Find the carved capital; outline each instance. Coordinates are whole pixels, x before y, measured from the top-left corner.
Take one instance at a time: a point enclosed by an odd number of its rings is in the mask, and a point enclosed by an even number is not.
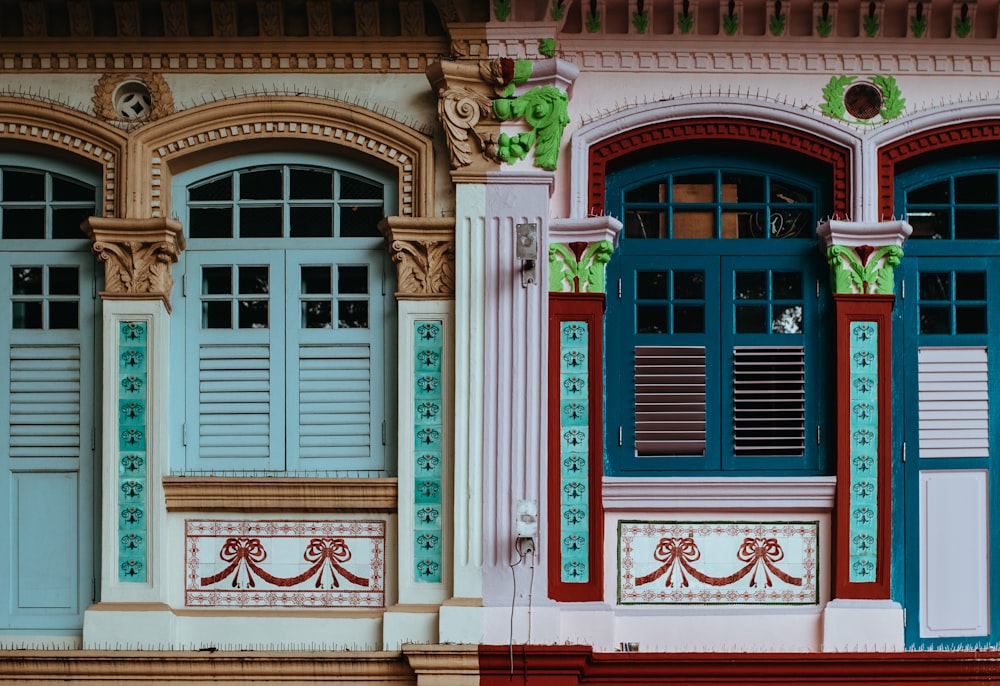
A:
[[[174,220],[159,218],[137,220],[91,217],[83,223],[83,230],[93,242],[93,249],[105,266],[105,290],[100,293],[104,299],[132,299],[139,300],[162,299],[170,312],[170,294],[173,284],[171,265],[177,261],[185,243],[181,225]]]
[[[622,226],[618,220],[607,216],[578,219],[552,219],[549,228],[549,292],[605,293],[605,267],[614,251]]]
[[[397,264],[397,299],[448,299],[454,297],[455,277],[454,218],[416,218],[395,216],[383,219],[379,226],[388,244],[392,260]]]
[[[489,67],[489,63],[465,61],[437,61],[429,67],[426,74],[431,85],[438,94],[438,115],[444,130],[452,169],[461,169],[469,167],[495,170],[499,168],[499,160],[496,155],[496,142],[499,136],[499,121],[494,118],[492,101],[498,85],[491,76],[496,70]]]
[[[903,253],[901,246],[912,231],[912,227],[904,221],[889,221],[869,224],[834,220],[828,220],[817,226],[817,234],[826,244],[834,293],[868,295],[879,294],[884,295],[894,293],[894,268],[900,263]]]

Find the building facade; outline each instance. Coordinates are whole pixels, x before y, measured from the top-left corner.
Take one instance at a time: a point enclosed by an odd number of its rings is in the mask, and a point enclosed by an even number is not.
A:
[[[997,6],[987,3],[652,0],[437,2],[416,0],[0,2],[0,317],[5,319],[5,449],[0,455],[0,680],[34,683],[59,678],[138,684],[197,680],[446,683],[772,682],[789,678],[902,683],[928,674],[942,682],[988,680],[1000,638],[995,468],[1000,308],[1000,77]]]

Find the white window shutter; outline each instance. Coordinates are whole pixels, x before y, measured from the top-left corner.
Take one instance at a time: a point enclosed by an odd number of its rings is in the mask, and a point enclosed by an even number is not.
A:
[[[923,347],[918,350],[919,457],[924,458],[987,457],[989,453],[988,400],[988,367],[987,350],[983,347]]]

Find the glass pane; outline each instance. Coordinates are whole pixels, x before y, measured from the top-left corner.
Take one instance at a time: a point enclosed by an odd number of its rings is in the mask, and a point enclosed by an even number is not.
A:
[[[911,238],[921,239],[925,238],[938,239],[951,237],[950,224],[951,218],[950,211],[944,210],[914,210],[908,212],[906,219],[913,228]]]
[[[339,328],[368,328],[368,303],[365,301],[342,301],[338,303],[338,312]]]
[[[227,329],[232,328],[232,317],[231,302],[227,300],[225,301],[211,301],[202,303],[202,328],[211,329]]]
[[[813,197],[811,190],[790,184],[784,181],[772,179],[770,190],[770,201],[772,204],[785,203],[813,203]]]
[[[340,266],[338,269],[338,293],[345,294],[364,294],[368,293],[368,270],[367,266]]]
[[[745,223],[745,220],[748,214],[745,210],[724,210],[722,213],[721,237],[729,239],[740,237],[741,228],[741,224]]]
[[[803,294],[802,283],[802,274],[799,272],[772,272],[772,297],[776,299],[801,299]]]
[[[204,267],[202,271],[202,294],[232,294],[232,268],[227,266],[220,266],[218,267]]]
[[[772,333],[785,334],[796,334],[803,333],[803,311],[801,306],[790,306],[782,308],[775,308],[771,329]]]
[[[956,329],[955,333],[959,334],[986,333],[986,305],[980,306],[957,306],[955,309],[955,321]]]
[[[3,191],[2,197],[3,201],[43,201],[45,197],[45,178],[43,173],[20,170],[4,170],[2,179]]]
[[[41,208],[35,209],[25,209],[3,208],[3,239],[40,239],[45,238],[45,210]]]
[[[676,203],[712,203],[717,202],[715,190],[716,175],[712,173],[680,175],[674,177],[672,192],[672,200]]]
[[[240,207],[239,237],[250,238],[273,238],[282,236],[282,209],[279,205],[274,207]]]
[[[340,237],[382,237],[377,226],[383,216],[383,206],[361,206],[341,205],[340,212]]]
[[[332,309],[330,301],[304,301],[302,304],[302,325],[306,328],[332,328]]]
[[[942,307],[938,306],[922,306],[919,308],[920,314],[920,333],[925,334],[951,334],[950,322],[951,316],[951,308],[946,306]]]
[[[16,302],[12,303],[12,328],[17,329],[42,329],[42,303],[37,301],[35,302]]]
[[[244,329],[248,328],[257,329],[263,329],[268,328],[268,301],[264,300],[242,300],[238,302],[239,328]]]
[[[673,299],[703,299],[705,296],[705,275],[703,271],[675,271],[673,274]]]
[[[49,303],[49,329],[77,329],[79,323],[78,302],[74,301],[55,301]]]
[[[239,177],[240,191],[240,199],[282,199],[282,173],[281,169],[274,168],[242,172]]]
[[[366,199],[379,200],[383,199],[383,189],[382,185],[345,174],[340,174],[340,199],[348,199],[357,200]]]
[[[996,239],[998,235],[998,220],[997,209],[974,210],[955,208],[955,217],[954,238],[959,239]]]
[[[289,196],[293,199],[333,199],[333,173],[329,171],[306,169],[294,169],[290,169],[290,179]]]
[[[662,181],[658,180],[644,185],[640,187],[629,190],[624,193],[624,199],[626,203],[637,202],[664,202],[666,197],[666,184]]]
[[[737,272],[735,275],[735,297],[738,299],[754,299],[758,300],[767,298],[767,272]]]
[[[770,213],[770,237],[775,239],[796,238],[806,237],[811,235],[813,224],[811,210],[783,210]]]
[[[914,204],[946,204],[951,202],[950,185],[950,181],[946,179],[923,186],[909,191],[906,196],[906,202]]]
[[[920,300],[951,300],[951,274],[948,272],[926,272],[920,274]]]
[[[79,295],[79,288],[78,267],[49,267],[49,287],[48,292],[52,295]]]
[[[636,329],[637,333],[667,333],[667,309],[666,305],[639,305],[636,309]]]
[[[81,225],[86,218],[94,214],[94,206],[82,208],[53,208],[52,213],[52,237],[56,239],[81,239],[86,237],[81,229]]]
[[[666,238],[667,216],[665,212],[627,210],[625,214],[625,224],[624,229],[627,238]]]
[[[955,182],[955,203],[997,203],[997,173],[987,173],[956,177]]]
[[[269,275],[267,266],[243,266],[239,268],[239,278],[238,293],[242,295],[249,294],[265,294],[269,293]]]
[[[643,300],[656,299],[667,299],[667,272],[657,271],[655,272],[636,272],[636,283],[637,299]]]
[[[41,267],[14,267],[12,270],[13,284],[13,295],[41,295],[43,292],[43,273]]]
[[[736,324],[735,329],[736,333],[767,333],[769,330],[769,325],[766,306],[760,305],[752,306],[742,305],[736,307]]]
[[[986,277],[984,272],[957,272],[954,274],[955,282],[955,296],[957,300],[986,300]]]
[[[674,307],[673,333],[704,333],[705,308],[702,306],[679,305]]]
[[[188,193],[189,201],[233,201],[233,182],[232,175],[227,175],[195,186],[189,187]]]
[[[94,187],[84,184],[63,177],[52,175],[52,200],[57,201],[78,201],[95,202],[96,194],[96,190]]]
[[[308,294],[332,294],[332,283],[331,268],[328,266],[303,266],[301,269],[301,293]]]
[[[290,220],[290,238],[329,238],[334,236],[332,207],[327,206],[294,206],[289,208]]]
[[[723,202],[765,202],[765,186],[763,177],[756,174],[748,174],[724,173],[722,177]]]
[[[675,210],[673,214],[673,237],[681,239],[690,238],[716,238],[716,232],[715,228],[716,214],[712,211],[679,211]]]
[[[233,211],[231,207],[222,208],[191,208],[190,213],[190,220],[189,234],[191,238],[229,238],[233,237],[232,226],[232,217]]]

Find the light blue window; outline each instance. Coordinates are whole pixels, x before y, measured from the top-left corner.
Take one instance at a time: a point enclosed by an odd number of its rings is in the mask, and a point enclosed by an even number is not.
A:
[[[821,473],[828,467],[825,435],[828,356],[827,278],[813,229],[825,208],[826,175],[807,165],[800,171],[745,157],[729,156],[682,156],[660,159],[626,168],[608,177],[608,213],[622,218],[625,226],[620,248],[610,263],[606,358],[609,473],[613,474],[772,473],[778,472]]]
[[[388,441],[394,399],[389,389],[393,381],[395,322],[387,254],[376,223],[395,211],[396,181],[386,173],[344,161],[312,156],[253,156],[194,170],[175,178],[175,207],[183,208],[189,244],[182,258],[184,342],[185,397],[177,397],[184,441],[183,465],[175,459],[175,470],[237,475],[259,472],[313,475],[376,476],[394,473]]]
[[[95,432],[99,399],[97,387],[95,259],[79,223],[97,212],[100,171],[56,163],[46,159],[0,154],[0,324],[7,362],[0,369],[0,386],[5,394],[0,432],[5,449],[0,452],[0,581],[0,633],[62,633],[79,631],[84,611],[93,599]]]

